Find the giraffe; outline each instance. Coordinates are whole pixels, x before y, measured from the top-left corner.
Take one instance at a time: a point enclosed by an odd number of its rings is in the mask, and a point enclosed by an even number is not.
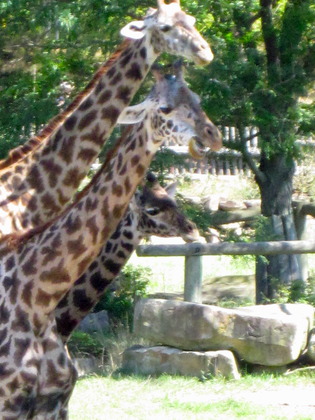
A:
[[[197,241],[200,236],[195,224],[185,217],[178,207],[175,200],[176,182],[170,184],[163,189],[152,173],[147,174],[148,183],[141,191],[137,191],[130,203],[124,217],[111,237],[101,249],[97,257],[85,272],[81,276],[58,304],[55,311],[57,330],[65,344],[72,332],[79,323],[93,308],[103,295],[107,287],[117,276],[143,238],[149,235],[154,235],[164,237],[180,236],[187,242]]]
[[[158,0],[158,8],[149,10],[143,21],[130,22],[121,30],[121,34],[127,39],[111,58],[97,73],[87,89],[62,116],[56,118],[39,136],[37,143],[34,138],[29,145],[29,153],[21,153],[21,159],[17,158],[15,153],[7,163],[3,162],[0,174],[0,223],[2,235],[35,227],[45,223],[52,219],[68,205],[77,189],[114,127],[120,114],[127,106],[159,54],[164,51],[192,59],[195,63],[204,65],[210,62],[213,56],[210,47],[194,27],[195,19],[182,11],[178,0],[165,4],[163,0]]]
[[[216,128],[207,118],[200,107],[198,97],[185,86],[182,79],[158,75],[158,82],[141,106],[128,107],[125,114],[120,118],[131,120],[133,113],[138,122],[127,128],[91,182],[65,211],[50,223],[28,231],[22,235],[7,235],[0,243],[0,269],[2,280],[0,284],[0,412],[3,419],[26,419],[47,420],[67,418],[67,405],[76,377],[75,372],[56,328],[55,313],[56,306],[77,280],[96,259],[103,245],[108,242],[123,216],[134,193],[154,155],[165,139],[172,137],[179,142],[186,142],[194,136],[199,146],[200,137],[211,128],[215,148],[220,138]],[[52,352],[59,356],[45,361]],[[109,263],[106,268],[113,272],[113,266]]]

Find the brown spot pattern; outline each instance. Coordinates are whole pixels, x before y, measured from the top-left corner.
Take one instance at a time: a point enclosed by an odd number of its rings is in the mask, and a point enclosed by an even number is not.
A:
[[[65,121],[64,126],[67,131],[69,131],[73,130],[77,122],[77,117],[74,115],[72,115]]]
[[[73,161],[74,152],[76,144],[76,136],[68,136],[70,137],[65,137],[62,142],[62,144],[58,153],[58,157],[68,164],[69,164]]]
[[[79,168],[75,168],[69,169],[64,178],[63,183],[65,185],[70,187],[77,188],[79,185],[84,175],[79,171]]]
[[[87,163],[92,162],[93,162],[94,158],[96,158],[97,154],[94,149],[88,148],[82,148],[78,154],[78,159],[79,159]]]
[[[42,197],[41,199],[44,209],[49,210],[50,210],[51,213],[57,213],[59,210],[60,209],[58,204],[55,201],[54,196],[46,192]]]
[[[97,110],[91,110],[88,114],[84,115],[81,119],[78,126],[79,130],[83,130],[87,127],[96,119],[97,115]]]
[[[95,242],[97,237],[97,235],[99,231],[99,229],[96,223],[96,216],[92,216],[94,217],[89,218],[86,223],[86,227],[90,232],[91,233],[93,242]]]
[[[117,196],[117,197],[121,197],[123,193],[123,189],[121,185],[117,184],[114,180],[113,184],[112,189],[113,194]]]
[[[67,283],[70,281],[70,277],[68,272],[63,266],[63,260],[62,258],[60,262],[57,266],[50,269],[42,272],[40,276],[40,280],[44,283],[47,282],[53,284],[63,283]]]
[[[25,276],[34,275],[37,273],[37,253],[35,249],[32,254],[29,258],[21,267],[23,272]]]
[[[98,99],[97,103],[99,104],[103,104],[109,101],[112,95],[112,92],[109,90],[105,90],[100,96]]]
[[[126,73],[126,77],[133,80],[138,81],[136,80],[141,80],[143,76],[142,77],[142,73],[140,67],[137,63],[133,63],[131,66],[131,67]]]
[[[130,102],[131,98],[131,88],[130,88],[127,86],[121,86],[117,89],[116,98],[120,100],[125,104],[127,105]]]
[[[102,119],[107,119],[109,120],[111,124],[115,124],[119,115],[120,112],[119,111],[115,106],[111,105],[102,110]]]
[[[77,239],[73,240],[69,240],[66,245],[67,245],[67,248],[68,254],[73,254],[73,258],[75,259],[82,255],[87,249],[84,245],[83,243],[83,239],[82,235]]]

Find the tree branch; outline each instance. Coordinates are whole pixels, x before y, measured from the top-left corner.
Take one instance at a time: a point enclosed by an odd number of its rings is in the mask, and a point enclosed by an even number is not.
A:
[[[276,32],[275,28],[273,24],[272,13],[272,0],[260,0],[260,4],[261,8],[260,13],[262,26],[262,30],[265,47],[266,51],[268,72],[269,81],[270,81],[272,86],[275,81],[279,82],[280,78],[279,69],[279,54],[277,38]]]
[[[256,133],[246,137],[243,136],[243,132],[240,128],[238,131],[240,136],[241,141],[240,143],[242,146],[241,152],[246,162],[255,176],[260,182],[264,182],[266,178],[262,171],[260,171],[249,151],[248,152],[247,142],[258,135],[260,133]]]

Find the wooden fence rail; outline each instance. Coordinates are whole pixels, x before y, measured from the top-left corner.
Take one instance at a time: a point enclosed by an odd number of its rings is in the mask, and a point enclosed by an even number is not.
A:
[[[166,257],[185,256],[185,273],[184,296],[184,301],[202,303],[202,255],[266,255],[299,254],[315,253],[315,241],[271,241],[269,242],[257,242],[251,243],[237,242],[233,243],[229,242],[224,242],[215,244],[207,243],[197,243],[169,245],[140,245],[137,249],[137,255],[142,257],[161,256]]]

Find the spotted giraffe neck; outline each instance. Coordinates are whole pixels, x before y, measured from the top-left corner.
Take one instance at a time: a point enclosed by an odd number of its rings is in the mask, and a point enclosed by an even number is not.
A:
[[[129,103],[157,56],[153,51],[146,36],[143,40],[127,43],[123,51],[120,51],[110,67],[100,78],[98,82],[86,99],[82,101],[80,105],[50,137],[35,149],[34,153],[27,155],[23,161],[19,161],[4,174],[0,173],[1,189],[0,217],[1,233],[6,234],[19,230],[23,230],[44,224],[62,211],[72,198],[77,189],[79,184],[86,174],[115,125],[118,117],[121,112]]]

